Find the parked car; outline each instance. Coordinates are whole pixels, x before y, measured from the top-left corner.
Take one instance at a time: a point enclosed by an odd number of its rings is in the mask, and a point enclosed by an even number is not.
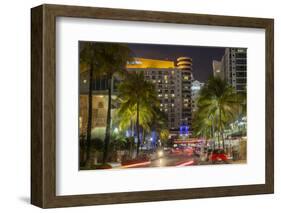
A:
[[[214,150],[213,150],[210,156],[210,161],[213,163],[228,163],[228,159],[226,154],[225,154],[224,150],[220,149],[216,149]]]

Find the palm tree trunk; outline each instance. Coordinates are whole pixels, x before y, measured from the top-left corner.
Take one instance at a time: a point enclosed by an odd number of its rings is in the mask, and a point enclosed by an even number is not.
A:
[[[87,130],[86,147],[86,164],[89,161],[90,155],[91,136],[92,122],[92,99],[93,81],[93,65],[91,62],[90,66],[89,75],[89,83],[88,100],[88,115]]]
[[[225,146],[224,145],[224,140],[223,135],[222,124],[221,111],[221,106],[219,109],[219,114],[220,128],[220,133],[219,134],[221,135],[223,150]]]
[[[132,158],[132,151],[134,140],[132,141],[130,141],[129,154],[130,158]],[[133,124],[134,126],[132,119],[130,121],[130,125],[131,135],[130,133],[131,138],[134,138],[133,129]]]
[[[213,144],[213,149],[215,149],[215,133],[214,126],[214,122],[212,122],[211,131],[211,138],[212,138],[214,143]]]
[[[110,136],[111,122],[111,90],[112,77],[113,76],[109,75],[108,80],[108,101],[107,118],[106,126],[105,139],[104,147],[103,158],[103,164],[106,163],[108,155],[108,148],[110,140]]]
[[[217,134],[218,140],[218,148],[220,148],[220,133]]]
[[[140,140],[140,134],[139,119],[139,103],[137,103],[137,115],[136,122],[137,136],[137,157],[139,154]]]
[[[142,144],[144,144],[145,140],[145,129],[143,127],[142,132]]]
[[[222,130],[221,135],[223,148],[224,150],[225,148],[224,135],[223,131]]]

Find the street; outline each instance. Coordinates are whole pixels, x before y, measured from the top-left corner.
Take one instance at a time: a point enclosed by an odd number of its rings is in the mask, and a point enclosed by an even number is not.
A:
[[[128,165],[119,167],[116,168],[138,168],[157,167],[176,166],[180,167],[181,166],[197,165],[199,161],[199,158],[192,154],[192,155],[185,153],[172,153],[174,154],[169,153],[165,153],[163,156],[155,158],[155,159],[148,160],[141,162]]]

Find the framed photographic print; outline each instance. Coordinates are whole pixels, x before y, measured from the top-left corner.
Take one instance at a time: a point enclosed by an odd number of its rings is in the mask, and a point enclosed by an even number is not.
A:
[[[31,130],[31,203],[42,208],[170,200],[274,193],[274,19],[176,13],[55,5],[42,5],[31,9],[31,88],[32,123]]]

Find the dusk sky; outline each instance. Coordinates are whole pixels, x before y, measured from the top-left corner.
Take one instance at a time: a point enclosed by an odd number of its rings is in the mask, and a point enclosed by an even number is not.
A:
[[[224,54],[225,48],[219,47],[211,47],[189,46],[166,45],[142,44],[128,44],[128,46],[134,53],[136,57],[141,57],[146,58],[157,59],[176,60],[177,57],[184,56],[191,57],[193,60],[193,75],[195,79],[204,82],[208,79],[211,74],[212,76],[212,60],[220,60]]]

